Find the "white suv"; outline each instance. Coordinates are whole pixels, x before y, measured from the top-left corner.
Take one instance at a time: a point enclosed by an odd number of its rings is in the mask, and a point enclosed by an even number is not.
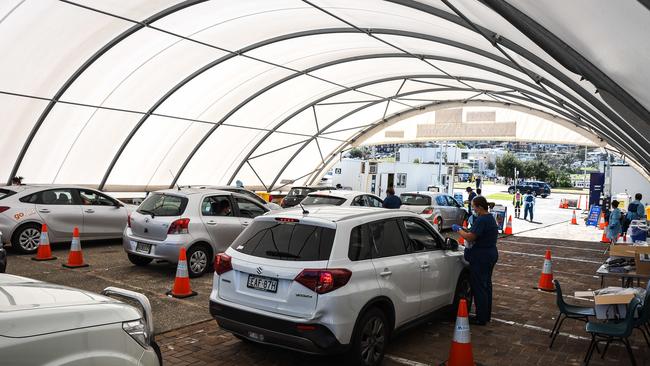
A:
[[[227,251],[216,256],[213,288],[210,298],[210,311],[221,327],[241,338],[311,353],[326,354],[348,351],[355,362],[361,365],[376,365],[381,362],[388,339],[393,332],[411,325],[437,310],[459,301],[461,297],[470,298],[469,275],[464,263],[462,248],[453,240],[444,238],[427,222],[412,212],[369,208],[311,206],[304,212],[299,208],[258,217],[233,243]]]

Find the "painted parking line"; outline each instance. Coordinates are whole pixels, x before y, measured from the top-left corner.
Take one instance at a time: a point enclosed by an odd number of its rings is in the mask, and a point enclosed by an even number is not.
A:
[[[551,333],[551,329],[546,328],[529,324],[521,323],[513,321],[496,318],[492,317],[491,320],[507,325],[520,327],[550,334]],[[564,332],[560,332],[559,335],[560,335],[574,339],[590,341],[591,338],[576,335],[569,333]]]
[[[498,243],[513,244],[517,244],[533,246],[550,247],[558,248],[563,249],[568,249],[586,251],[602,253],[604,249],[596,249],[566,246],[548,244],[544,244],[525,242],[518,242],[503,240],[499,240]]]
[[[411,360],[387,354],[383,357],[392,361],[403,365],[412,366],[430,366],[430,364],[421,363],[416,361]]]
[[[573,258],[559,257],[555,256],[551,258],[554,260],[561,260],[579,262],[585,263],[589,263],[601,265],[604,261],[596,261],[584,259]],[[545,255],[519,252],[511,251],[499,250],[499,253],[502,253],[518,255],[534,257],[545,257]]]
[[[566,275],[577,276],[587,277],[596,279],[600,279],[600,276],[598,276],[590,274],[580,273],[570,272],[566,271],[554,270],[553,273],[564,274]],[[516,265],[505,263],[501,263],[497,262],[496,266],[514,267],[519,268],[534,269],[538,269],[541,271],[542,266],[526,266]]]
[[[517,290],[526,290],[537,291],[537,292],[546,294],[551,295],[555,297],[556,293],[555,292],[543,291],[538,289],[534,289],[531,287],[522,287],[499,283],[493,283],[493,285],[496,285],[502,287],[509,288]],[[594,301],[593,299],[578,297],[571,295],[563,294],[563,297],[579,300],[591,302],[595,302]]]

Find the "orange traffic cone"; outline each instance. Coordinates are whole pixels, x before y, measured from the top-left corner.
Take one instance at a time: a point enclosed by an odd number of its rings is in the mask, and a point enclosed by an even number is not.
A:
[[[74,227],[73,232],[73,236],[70,250],[68,258],[68,262],[62,265],[63,267],[70,268],[75,268],[88,267],[89,265],[84,263],[83,258],[79,236],[79,229],[76,227]]]
[[[610,242],[609,238],[607,236],[607,230],[603,230],[603,235],[602,233],[601,241],[599,242],[609,244]]]
[[[605,215],[606,214],[602,213],[600,218],[599,221],[599,229],[602,230],[606,227],[605,216]]]
[[[546,251],[544,263],[542,273],[540,277],[538,285],[538,289],[546,291],[555,291],[553,280],[552,267],[551,256],[551,252],[549,248]]]
[[[571,224],[574,225],[578,225],[577,222],[576,213],[574,209],[573,212],[573,216],[572,214]]]
[[[579,197],[577,205],[577,209],[579,210],[581,205],[581,197],[583,196],[579,195]]]
[[[512,217],[510,214],[508,221],[507,220],[506,226],[504,232],[505,235],[511,235],[513,234],[512,227]]]
[[[54,260],[58,258],[53,256],[52,256],[47,227],[47,224],[42,224],[41,234],[38,247],[36,256],[30,259],[37,261],[45,261]]]
[[[459,236],[458,244],[464,245],[465,243],[465,239],[461,236]],[[467,228],[468,224],[466,219],[465,221],[464,219],[462,227],[465,228]]]
[[[456,323],[448,360],[442,365],[453,366],[470,366],[475,365],[473,358],[468,314],[467,303],[466,299],[460,299]]]
[[[561,199],[559,206],[559,208],[564,208],[564,200],[566,199]]]
[[[166,294],[173,297],[178,298],[185,298],[197,295],[197,293],[191,290],[190,285],[187,263],[186,254],[186,250],[183,246],[180,251],[179,258],[176,275],[174,283],[172,290],[167,292]]]

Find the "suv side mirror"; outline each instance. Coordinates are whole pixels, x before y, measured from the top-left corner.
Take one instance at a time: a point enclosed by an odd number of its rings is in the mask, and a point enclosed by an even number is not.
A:
[[[454,251],[458,250],[459,246],[458,242],[455,239],[447,237],[445,241],[443,249],[446,250],[450,250]]]

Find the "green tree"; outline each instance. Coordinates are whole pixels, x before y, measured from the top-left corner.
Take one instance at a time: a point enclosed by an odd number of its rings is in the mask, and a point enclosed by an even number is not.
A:
[[[357,148],[352,148],[349,153],[351,158],[360,159],[362,159],[363,158],[365,154],[364,153],[361,149]]]
[[[487,168],[489,170],[493,170],[495,169],[495,165],[494,163],[490,161],[489,163],[488,161]]]
[[[521,173],[522,169],[522,165],[520,160],[514,155],[510,153],[507,153],[501,157],[497,158],[497,162],[496,166],[497,170],[497,175],[503,177],[510,178],[514,178],[514,169],[517,168]]]

